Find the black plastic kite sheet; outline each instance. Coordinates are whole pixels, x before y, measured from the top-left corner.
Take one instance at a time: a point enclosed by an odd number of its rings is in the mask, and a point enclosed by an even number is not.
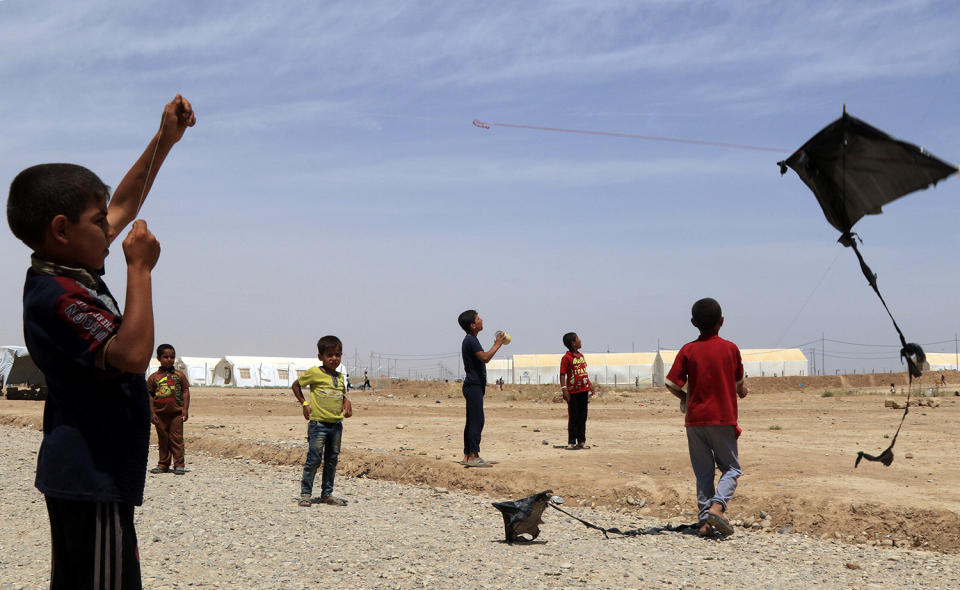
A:
[[[501,512],[504,523],[506,541],[511,544],[517,541],[530,542],[539,536],[539,525],[544,523],[541,519],[542,514],[550,500],[552,490],[546,490],[537,494],[518,500],[492,503]],[[520,535],[530,535],[528,539]]]
[[[778,162],[782,175],[791,167],[815,195],[829,223],[841,232],[840,243],[853,248],[865,277],[882,302],[900,338],[902,358],[907,362],[910,379],[920,377],[925,355],[919,344],[908,343],[879,291],[876,275],[866,263],[857,246],[857,235],[850,230],[865,215],[882,213],[882,206],[916,190],[924,189],[957,172],[958,168],[933,156],[917,146],[894,138],[847,113],[844,108],[843,116],[820,131],[784,161]],[[888,467],[893,461],[893,447],[909,409],[909,389],[908,401],[896,433],[887,449],[878,456],[858,452],[855,467],[864,459],[881,462]]]
[[[916,190],[924,189],[957,172],[958,168],[933,156],[915,145],[893,138],[882,131],[844,112],[842,117],[825,127],[784,161],[779,163],[783,175],[787,167],[792,168],[816,196],[827,220],[842,234],[848,234],[856,223],[865,215],[882,213],[882,206]]]

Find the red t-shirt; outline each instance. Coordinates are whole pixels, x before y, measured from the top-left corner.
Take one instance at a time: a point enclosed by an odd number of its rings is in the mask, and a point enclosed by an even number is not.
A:
[[[709,337],[702,336],[695,341],[685,344],[678,354],[666,379],[671,388],[687,391],[687,409],[685,419],[685,426],[724,425],[737,425],[738,414],[736,386],[745,378],[739,348],[733,343],[714,335]]]
[[[566,375],[566,384],[569,394],[585,392],[590,390],[590,382],[586,363],[582,353],[569,351],[562,358],[560,368],[561,375]]]

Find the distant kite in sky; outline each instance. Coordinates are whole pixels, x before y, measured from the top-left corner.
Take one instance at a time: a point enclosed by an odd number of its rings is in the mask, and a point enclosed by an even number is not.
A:
[[[791,167],[816,196],[828,222],[842,233],[838,241],[845,246],[853,248],[865,277],[882,302],[900,338],[902,359],[906,360],[911,384],[914,377],[920,377],[926,355],[918,344],[907,342],[878,289],[877,276],[865,262],[857,246],[858,235],[852,231],[853,226],[865,215],[882,213],[882,206],[916,190],[924,189],[957,172],[958,167],[938,159],[917,146],[896,139],[860,120],[847,114],[845,107],[842,117],[825,127],[785,160],[778,163],[782,175]],[[893,461],[893,447],[908,411],[910,389],[900,425],[889,447],[876,457],[859,451],[855,466],[863,459],[881,462],[888,467]]]

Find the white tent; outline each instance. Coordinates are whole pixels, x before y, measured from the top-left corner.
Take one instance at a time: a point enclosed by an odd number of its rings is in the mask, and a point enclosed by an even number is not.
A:
[[[26,348],[21,346],[0,346],[0,390],[8,384],[15,385],[45,385],[45,379],[30,357]]]
[[[960,370],[960,356],[956,353],[926,353],[926,361],[928,366],[928,370],[933,371]]]
[[[223,357],[214,367],[211,385],[231,387],[290,387],[294,381],[308,369],[319,365],[320,361],[316,358],[233,356],[229,355]],[[341,364],[337,371],[344,372],[346,368]]]
[[[513,361],[511,357],[508,359],[493,359],[488,362],[486,366],[487,378],[487,383],[496,383],[498,379],[503,378],[504,383],[513,383]]]
[[[584,357],[592,383],[620,386],[634,385],[638,382],[647,386],[651,383],[656,353],[585,353]],[[508,376],[504,376],[505,382],[524,384],[559,384],[559,369],[563,354],[528,354],[514,355]],[[492,373],[488,364],[488,382],[492,383],[503,369],[497,368]]]
[[[217,357],[178,357],[174,364],[175,368],[186,375],[190,386],[205,386],[212,385],[214,381],[214,374],[215,368],[222,359]]]
[[[776,377],[789,376],[804,376],[808,374],[808,360],[800,349],[741,349],[741,359],[746,377],[772,376]],[[668,374],[679,351],[675,350],[661,350],[659,354],[662,360],[663,366],[662,372],[655,375],[654,385],[663,385],[663,378]]]

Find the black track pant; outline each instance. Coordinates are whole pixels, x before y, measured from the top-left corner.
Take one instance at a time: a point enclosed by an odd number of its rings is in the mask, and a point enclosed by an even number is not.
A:
[[[47,496],[46,501],[51,528],[52,548],[52,566],[50,590],[141,590],[141,575],[137,542],[133,519],[134,509],[133,505],[118,503],[100,503],[58,499]]]
[[[583,444],[586,442],[585,429],[588,411],[588,403],[589,391],[580,393],[570,394],[570,400],[568,403],[568,445]]]
[[[464,455],[479,453],[479,449],[484,422],[484,415],[483,402],[485,391],[485,385],[463,384],[463,393],[466,404],[466,418],[464,432]]]

